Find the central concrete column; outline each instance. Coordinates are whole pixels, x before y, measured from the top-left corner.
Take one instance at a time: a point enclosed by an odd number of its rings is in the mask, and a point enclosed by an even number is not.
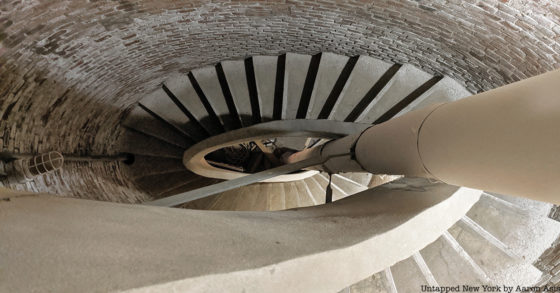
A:
[[[560,204],[560,129],[560,71],[557,70],[451,103],[436,105],[409,113],[370,128],[361,134],[355,143],[355,159],[363,169],[373,173],[394,174],[434,178],[447,183]]]

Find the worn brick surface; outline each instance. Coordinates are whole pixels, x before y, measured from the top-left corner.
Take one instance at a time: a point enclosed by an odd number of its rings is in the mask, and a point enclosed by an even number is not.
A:
[[[137,189],[131,182],[122,176],[123,172],[121,164],[117,162],[96,162],[65,162],[63,169],[52,173],[40,176],[31,181],[24,183],[15,182],[13,177],[4,177],[0,179],[0,185],[6,187],[16,190],[48,193],[60,196],[81,198],[126,203],[136,203],[143,202],[150,199],[150,197]],[[0,161],[0,174],[4,169],[4,164]]]
[[[551,247],[544,252],[535,263],[535,267],[544,272],[540,282],[536,285],[543,286],[560,286],[560,237],[551,246]]]
[[[325,51],[348,55],[364,54],[391,62],[410,63],[428,72],[447,75],[463,83],[473,92],[486,90],[559,67],[560,4],[552,0],[531,1],[527,0],[417,0],[339,1],[335,0],[235,1],[125,1],[78,0],[66,1],[7,1],[0,2],[0,149],[12,152],[33,153],[55,150],[73,154],[112,154],[118,152],[115,142],[121,133],[119,124],[128,108],[172,74],[229,59],[241,58],[252,55],[272,55],[287,52],[310,54]],[[87,166],[83,166],[91,172],[99,172]]]

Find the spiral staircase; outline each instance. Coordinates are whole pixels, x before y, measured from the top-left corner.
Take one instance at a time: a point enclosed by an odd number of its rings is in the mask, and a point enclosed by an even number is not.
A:
[[[134,155],[134,161],[127,170],[131,178],[155,200],[164,198],[278,166],[282,150],[298,151],[317,146],[333,138],[341,137],[431,104],[458,100],[472,94],[450,77],[434,76],[408,64],[391,64],[366,56],[347,57],[330,53],[321,53],[313,56],[288,53],[280,56],[255,56],[242,60],[227,60],[216,65],[193,70],[183,75],[172,76],[157,89],[132,108],[122,123],[126,130],[119,144],[121,151]],[[418,292],[421,285],[437,286],[515,284],[537,284],[542,273],[532,265],[560,233],[560,223],[546,217],[553,205],[526,199],[484,192],[466,214],[456,216],[461,219],[433,242],[409,257],[341,291],[346,292]],[[281,179],[273,179],[237,188],[181,204],[181,208],[205,210],[249,211],[274,211],[318,205],[339,200],[400,177],[380,174],[358,173],[329,174],[315,171],[303,171]],[[201,153],[202,165],[190,162],[189,150],[196,149]],[[221,162],[211,162],[207,155],[218,149],[222,151]],[[234,163],[249,157],[252,165],[248,167]],[[254,136],[254,129],[269,130]],[[396,184],[414,179],[400,178]],[[309,130],[306,125],[316,125],[317,129]],[[230,149],[236,145],[237,153]]]

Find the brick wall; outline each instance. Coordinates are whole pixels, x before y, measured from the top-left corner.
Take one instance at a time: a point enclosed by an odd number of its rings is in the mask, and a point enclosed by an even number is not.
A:
[[[535,267],[544,272],[542,277],[540,281],[535,285],[539,286],[543,286],[541,292],[546,292],[544,290],[545,286],[556,286],[560,285],[560,238],[553,243],[551,247],[542,254],[535,264]]]
[[[101,161],[87,162],[81,162],[72,161],[64,163],[64,168],[53,173],[43,175],[38,177],[31,181],[24,183],[20,183],[16,181],[11,177],[0,177],[0,186],[6,187],[14,190],[38,192],[48,193],[66,197],[73,197],[124,203],[138,203],[146,201],[150,199],[150,197],[137,189],[133,184],[122,175],[126,173],[122,171],[123,166],[117,162],[105,162]],[[4,173],[5,164],[0,161],[0,173]]]
[[[559,61],[560,5],[553,0],[532,1],[528,0],[437,0],[431,1],[413,0],[340,1],[334,0],[302,1],[174,1],[170,0],[136,1],[73,0],[69,1],[7,1],[0,3],[0,149],[12,152],[33,153],[54,150],[75,154],[112,154],[116,152],[114,143],[121,132],[119,125],[126,109],[170,75],[223,60],[261,54],[279,54],[287,51],[310,54],[325,51],[348,55],[364,54],[392,62],[411,63],[431,73],[448,75],[462,82],[473,92],[489,89],[556,68]],[[83,184],[74,187],[77,193],[89,185]],[[99,170],[83,166],[95,175]],[[36,188],[48,188],[37,183]]]

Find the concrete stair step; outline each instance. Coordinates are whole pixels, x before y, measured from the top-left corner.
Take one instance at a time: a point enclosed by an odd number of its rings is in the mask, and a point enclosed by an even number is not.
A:
[[[472,95],[472,94],[456,81],[448,77],[445,77],[439,81],[427,91],[399,112],[399,113],[394,116],[397,117],[407,112],[423,108],[434,104],[441,103],[449,102],[453,101]]]
[[[221,182],[222,180],[197,176],[193,174],[193,180],[189,181],[183,182],[183,184],[178,184],[172,188],[167,189],[159,194],[161,198],[181,193],[190,191],[196,189]]]
[[[297,113],[305,82],[312,56],[292,53],[286,53],[286,61],[283,97],[282,119],[295,119]]]
[[[131,128],[143,133],[157,138],[185,149],[192,145],[194,141],[186,136],[172,125],[168,123],[160,117],[154,117],[155,113],[150,114],[150,110],[141,105],[134,107],[123,122],[124,126]]]
[[[268,196],[268,205],[267,210],[272,211],[282,210],[287,209],[287,205],[291,205],[295,197],[297,200],[297,192],[294,192],[293,188],[285,188],[285,184],[280,183],[270,184],[271,183],[264,185],[263,183],[263,188],[262,192],[263,196]]]
[[[310,192],[310,193],[313,197],[317,203],[321,204],[325,203],[325,195],[326,195],[324,187],[316,180],[315,176],[309,178],[307,178],[303,180]]]
[[[420,251],[420,253],[435,279],[440,286],[455,286],[459,284],[471,285],[475,286],[484,284],[488,284],[488,278],[484,272],[464,250],[448,232]]]
[[[362,186],[367,187],[371,181],[372,175],[371,173],[357,172],[349,172],[345,173],[340,173],[336,175],[341,176],[345,178],[354,182],[360,186]]]
[[[200,87],[201,91],[197,91],[197,93],[204,105],[207,102],[206,108],[213,120],[219,120],[219,126],[223,132],[223,130],[234,130],[237,122],[238,117],[233,117],[228,106],[226,99],[223,94],[221,86],[217,74],[215,66],[208,66],[190,71]],[[191,81],[196,90],[196,87],[191,76]]]
[[[371,276],[361,281],[356,283],[341,291],[338,293],[370,293],[374,292],[379,293],[397,293],[392,290],[390,283],[384,270]]]
[[[159,157],[136,155],[132,164],[126,168],[127,172],[132,179],[136,179],[147,176],[151,175],[164,174],[178,171],[182,171],[186,170],[185,166],[183,165],[182,160],[174,158]]]
[[[321,53],[319,66],[309,103],[306,116],[307,119],[317,119],[336,83],[349,59],[349,57],[344,56],[331,53]]]
[[[206,134],[202,128],[201,130],[198,121],[187,116],[177,105],[173,99],[176,95],[172,97],[163,88],[155,91],[141,100],[140,103],[141,104],[161,118],[177,128],[182,132],[195,140],[200,140],[205,138]],[[164,85],[173,87],[174,83],[179,83],[181,82],[173,78]],[[176,92],[175,90],[172,95]]]
[[[375,98],[367,107],[358,118],[357,121],[364,123],[372,123],[374,122],[398,103],[426,82],[432,78],[431,75],[409,64],[404,64],[398,71]]]
[[[134,108],[123,124],[136,130],[129,132],[130,152],[139,155],[133,177],[141,179],[141,187],[157,197],[167,196],[205,186],[217,181],[200,177],[185,170],[180,160],[184,149],[197,140],[232,129],[274,119],[327,119],[373,123],[436,103],[456,100],[471,94],[458,83],[449,78],[435,77],[411,65],[394,65],[366,56],[350,57],[327,53],[312,56],[288,53],[283,56],[255,56],[245,60],[224,61],[217,65],[196,69],[185,75],[176,76],[165,82],[164,87],[142,100],[142,107]],[[530,263],[544,247],[531,245],[531,239],[554,239],[560,232],[559,223],[545,218],[551,205],[487,193],[466,216],[434,242],[412,256],[347,288],[341,292],[418,292],[421,285],[483,284],[515,280],[531,283],[539,273]],[[185,208],[220,210],[253,211],[279,210],[324,204],[329,175],[324,173],[299,181],[280,183],[257,183],[185,204]],[[338,200],[367,189],[376,178],[368,173],[344,173],[332,175],[333,200]],[[305,140],[286,140],[284,144],[301,145]],[[149,168],[162,160],[161,168]]]
[[[201,180],[201,177],[193,173],[186,170],[174,172],[163,174],[157,174],[145,176],[138,180],[135,181],[137,185],[151,195],[155,199],[164,197],[168,196],[169,192],[171,191],[175,192],[177,188],[182,186],[189,185],[197,180]]]
[[[197,136],[202,140],[210,135],[221,133],[222,129],[218,122],[215,118],[211,117],[208,111],[205,107],[193,85],[191,80],[192,78],[187,75],[179,75],[167,80],[164,84],[168,91],[167,95],[172,95],[172,100],[175,99],[175,106],[183,116],[190,121],[187,130],[191,132],[195,131]],[[154,107],[162,107],[164,106],[154,105]],[[161,110],[170,110],[172,109],[165,108]],[[176,106],[178,102],[180,106]],[[184,113],[185,111],[189,113]]]
[[[253,62],[257,91],[258,95],[261,118],[263,122],[273,120],[274,101],[275,97],[276,78],[278,58],[277,56],[253,56]]]
[[[125,153],[131,153],[136,155],[140,155],[181,159],[182,159],[184,149],[151,136],[131,129],[128,129],[119,139],[117,143],[119,151]]]
[[[246,127],[253,124],[252,117],[253,116],[246,76],[245,65],[243,60],[234,60],[232,61],[225,61],[221,62],[221,65],[225,74],[229,88],[235,104],[237,112],[241,120],[242,126]]]
[[[292,192],[293,196],[297,196],[298,207],[304,207],[317,205],[322,203],[315,198],[309,191],[304,182],[300,180],[300,181],[285,183],[285,186],[291,186],[294,191]],[[290,197],[290,192],[286,192],[286,198]]]
[[[383,61],[367,56],[360,56],[350,76],[344,89],[329,116],[329,119],[344,121],[355,107],[367,94],[381,77],[392,65]]]
[[[218,199],[214,203],[209,209],[213,210],[217,210],[254,211],[259,211],[266,210],[268,204],[265,196],[261,196],[260,192],[261,188],[260,184],[254,184],[233,190],[224,192],[218,195]]]
[[[332,200],[334,201],[339,200],[353,194],[352,191],[354,189],[346,189],[340,186],[333,181],[337,180],[331,177],[331,187],[333,191],[333,196]],[[326,173],[322,173],[318,175],[318,179],[322,179],[322,181],[328,185],[329,179],[329,175]]]
[[[329,181],[328,174],[320,173],[310,178],[316,180],[317,182],[320,186],[321,190],[323,190],[323,195],[327,194],[326,193],[326,191]],[[341,188],[331,183],[332,190],[333,192],[332,196],[332,200],[335,201],[343,198],[347,196]]]
[[[421,292],[421,285],[428,285],[425,277],[422,271],[412,256],[406,259],[399,262],[392,266],[391,266],[390,270],[394,279],[394,282],[397,292]]]
[[[345,194],[350,195],[360,192],[367,189],[368,188],[364,186],[343,176],[341,176],[337,174],[333,174],[331,179],[334,186],[336,186],[342,190]]]
[[[541,217],[546,217],[550,212],[553,206],[553,204],[528,199],[520,197],[505,195],[489,192],[485,192],[485,193],[494,197],[510,203],[522,209],[527,213],[533,214],[533,215]]]
[[[467,216],[503,243],[515,254],[529,262],[535,261],[542,253],[557,237],[560,232],[560,223],[548,218],[544,215],[538,216],[526,213],[523,209],[514,206],[510,203],[497,198],[491,195],[483,194],[480,199],[467,214]],[[538,244],[533,239],[539,239]]]
[[[517,256],[502,243],[490,234],[465,217],[449,229],[448,232],[474,261],[485,273],[492,283],[513,284],[511,283],[524,284],[533,284],[540,276],[540,271]]]

